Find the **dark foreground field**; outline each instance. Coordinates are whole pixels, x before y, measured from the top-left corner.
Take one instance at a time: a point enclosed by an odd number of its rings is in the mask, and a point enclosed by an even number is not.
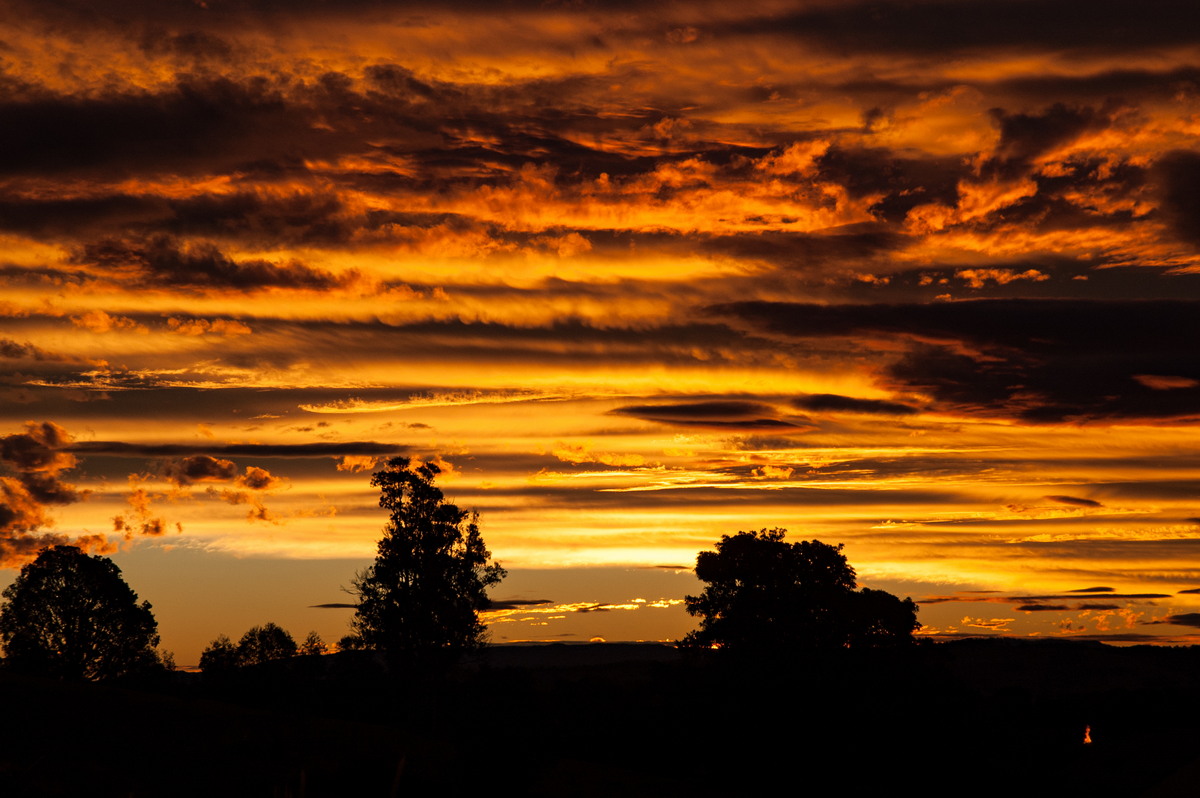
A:
[[[495,647],[483,658],[435,679],[387,671],[369,656],[338,655],[240,672],[219,682],[183,673],[152,683],[119,686],[71,685],[12,675],[0,676],[5,719],[0,737],[0,796],[438,796],[495,794],[531,796],[886,795],[913,788],[923,796],[1056,795],[1163,797],[1200,795],[1200,649],[1118,648],[1098,644],[961,641],[896,653],[846,656],[816,661],[764,660],[731,663],[720,657],[683,658],[671,647],[615,644]]]

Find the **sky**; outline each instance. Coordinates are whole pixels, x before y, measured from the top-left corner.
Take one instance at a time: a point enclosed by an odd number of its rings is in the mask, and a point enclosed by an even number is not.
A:
[[[681,600],[703,588],[690,572],[697,553],[736,531],[784,527],[791,538],[841,543],[862,584],[916,599],[925,635],[1069,636],[1118,642],[1194,643],[1200,623],[1200,44],[1187,3],[963,0],[702,3],[239,0],[0,1],[0,585],[48,543],[72,543],[112,557],[158,617],[165,647],[192,665],[208,640],[270,621],[335,640],[347,631],[349,580],[371,561],[385,521],[369,476],[393,455],[438,464],[448,500],[478,511],[485,543],[510,576],[493,590],[492,640],[673,640],[695,627]]]

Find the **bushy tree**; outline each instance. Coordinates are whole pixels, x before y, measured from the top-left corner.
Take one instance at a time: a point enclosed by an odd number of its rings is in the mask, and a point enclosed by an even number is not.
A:
[[[922,626],[916,619],[918,608],[911,598],[901,599],[886,591],[863,588],[856,593],[851,605],[850,635],[847,644],[851,647],[887,647],[912,643],[913,633]]]
[[[238,664],[243,666],[260,664],[274,660],[287,659],[297,655],[298,649],[296,642],[288,632],[276,624],[270,622],[260,626],[253,627],[244,634],[237,645]]]
[[[405,457],[392,458],[381,471],[374,474],[371,484],[381,490],[380,505],[391,513],[373,565],[356,575],[352,589],[359,599],[351,626],[364,647],[382,650],[398,657],[414,657],[435,652],[452,653],[481,646],[486,635],[478,613],[489,606],[486,588],[499,582],[507,574],[498,564],[492,563],[479,530],[477,517],[450,503],[433,483],[440,470],[434,463],[414,465]]]
[[[3,603],[0,607],[0,637],[7,667],[65,679],[97,680],[115,678],[161,667],[155,649],[160,639],[150,603],[138,603],[136,594],[125,582],[118,567],[108,558],[89,555],[74,546],[58,545],[43,550],[35,560],[25,565],[16,580],[3,591]]]
[[[817,541],[785,542],[786,530],[773,529],[722,536],[714,552],[702,552],[697,557],[696,577],[709,584],[699,596],[686,596],[686,611],[701,618],[700,629],[688,634],[680,643],[688,647],[714,647],[736,650],[780,649],[822,651],[853,647],[876,647],[910,643],[917,627],[915,603],[878,590],[856,590],[856,573],[841,552],[842,548]]]
[[[200,656],[199,665],[202,672],[206,674],[215,674],[229,672],[240,666],[237,647],[227,635],[221,634],[210,643]]]
[[[361,651],[367,649],[361,637],[355,634],[346,634],[338,640],[336,646],[338,651]]]

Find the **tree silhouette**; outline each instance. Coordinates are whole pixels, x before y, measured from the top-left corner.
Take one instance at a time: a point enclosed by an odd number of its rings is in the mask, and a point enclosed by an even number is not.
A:
[[[200,656],[199,665],[201,671],[207,675],[225,673],[235,670],[240,664],[237,647],[227,635],[221,634],[210,643]]]
[[[298,652],[297,644],[290,634],[278,625],[270,622],[262,626],[253,627],[244,634],[237,645],[238,664],[242,666],[261,664],[269,661],[294,657]]]
[[[322,653],[312,649],[312,645],[323,646],[319,636],[313,631],[305,641],[306,648],[302,650],[288,632],[276,624],[269,622],[261,626],[252,627],[242,637],[236,645],[224,633],[215,638],[201,654],[199,665],[205,674],[217,674],[226,673],[245,666],[256,665],[275,660],[288,659],[301,654]]]
[[[863,588],[854,595],[851,605],[850,635],[847,644],[851,647],[887,647],[912,643],[914,633],[922,625],[915,619],[918,608],[911,598],[901,599],[886,591]]]
[[[160,664],[155,650],[160,638],[149,602],[137,603],[137,596],[124,581],[118,568],[110,559],[86,554],[76,547],[61,545],[44,549],[35,560],[25,565],[16,580],[2,592],[4,601],[0,608],[0,643],[4,647],[6,665],[14,669],[67,679],[97,680],[115,678],[155,668]]]
[[[413,465],[406,457],[391,458],[383,470],[375,473],[370,484],[381,489],[380,505],[391,513],[373,565],[356,575],[352,587],[359,600],[351,626],[364,647],[382,650],[394,656],[412,658],[437,652],[449,654],[481,646],[486,633],[477,613],[489,605],[486,588],[499,582],[507,573],[497,564],[489,562],[490,555],[479,532],[477,514],[469,514],[448,501],[433,482],[441,470],[433,463]]]
[[[701,552],[697,557],[696,577],[709,584],[700,595],[685,597],[686,611],[701,618],[700,630],[689,633],[680,643],[689,647],[715,647],[736,650],[783,649],[821,651],[852,647],[877,647],[909,643],[917,627],[916,606],[910,599],[902,600],[884,591],[865,589],[857,592],[855,572],[841,552],[842,548],[817,541],[785,542],[786,529],[773,529],[722,536],[714,552]]]
[[[302,643],[299,644],[298,651],[298,655],[310,657],[320,656],[328,652],[328,647],[319,634],[315,631],[310,631]]]

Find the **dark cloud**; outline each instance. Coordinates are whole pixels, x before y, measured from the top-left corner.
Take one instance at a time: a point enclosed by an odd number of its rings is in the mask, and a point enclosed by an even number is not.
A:
[[[722,324],[678,324],[611,326],[574,317],[551,322],[534,324],[470,321],[462,319],[432,319],[406,323],[388,323],[382,320],[333,322],[275,322],[270,328],[289,343],[277,349],[258,349],[253,354],[254,361],[237,365],[282,367],[322,355],[340,360],[354,355],[373,360],[382,353],[401,352],[406,363],[460,363],[474,369],[476,363],[554,365],[568,368],[584,362],[604,363],[608,367],[654,364],[737,364],[773,362],[776,356],[765,339],[734,334]],[[305,341],[301,350],[290,343],[293,333]],[[255,332],[267,327],[256,320]]]
[[[1142,100],[1156,100],[1176,97],[1181,86],[1200,85],[1200,69],[1190,64],[1167,69],[1139,68],[1135,66],[1126,66],[1069,74],[1058,72],[1035,74],[1022,74],[991,82],[989,86],[1005,95],[1026,98],[1033,103],[1043,103],[1050,99],[1068,97],[1100,105],[1114,97],[1136,97]]]
[[[1117,604],[1099,603],[1081,603],[1075,606],[1075,610],[1086,611],[1103,611],[1121,609],[1122,605]]]
[[[15,198],[10,196],[0,200],[0,229],[43,237],[65,237],[73,239],[89,233],[119,230],[131,225],[143,224],[165,217],[169,207],[164,200],[154,197],[117,194],[101,197],[65,198]]]
[[[1013,517],[947,518],[937,518],[924,521],[923,525],[933,528],[948,527],[991,529],[995,531],[1004,530],[1011,534],[1021,535],[1021,529],[1029,525],[1031,519],[1017,512]],[[1162,537],[1154,537],[1135,540],[1122,540],[1098,536],[1090,539],[1085,532],[1070,534],[1070,540],[1074,540],[1082,546],[1115,547],[1144,544],[1149,546],[1170,545],[1188,545],[1188,538],[1180,538],[1168,533]],[[1087,530],[1096,528],[1096,516],[1081,514],[1036,519],[1039,526],[1073,528]],[[1125,513],[1110,512],[1103,515],[1104,522],[1129,524],[1144,531],[1150,531],[1142,524],[1148,519],[1143,512],[1134,511]],[[1022,540],[1022,545],[1055,547],[1064,546],[1070,541],[1066,538],[1040,541],[1031,538]],[[1014,511],[1029,509],[1020,505],[1010,505],[1005,508]]]
[[[244,238],[250,241],[289,242],[331,245],[348,243],[355,230],[377,226],[381,223],[373,214],[354,218],[335,193],[297,192],[283,195],[257,191],[244,191],[228,195],[206,195],[170,202],[170,216],[160,221],[161,228],[174,235],[230,237]]]
[[[100,196],[58,198],[10,196],[0,200],[0,229],[40,237],[81,241],[109,236],[168,234],[175,236],[204,236],[225,239],[238,238],[254,243],[269,242],[331,245],[346,243],[357,229],[371,230],[389,223],[387,212],[369,212],[356,216],[346,209],[334,193],[300,191],[288,193],[246,189],[230,194],[203,194],[180,199],[149,194],[135,195],[117,193]]]
[[[1070,0],[1048,4],[1034,0],[987,0],[965,3],[954,0],[927,0],[901,4],[858,2],[815,5],[787,15],[766,15],[727,26],[713,33],[794,36],[813,46],[845,57],[850,54],[877,53],[934,56],[991,49],[1032,50],[1036,48],[1093,50],[1111,53],[1147,48],[1155,49],[1193,42],[1191,9],[1168,0],[1152,0],[1135,14],[1130,14],[1128,5],[1118,0]]]
[[[798,336],[846,335],[867,332],[953,339],[979,346],[1017,349],[1025,347],[1048,355],[1093,341],[1113,350],[1115,355],[1139,351],[1154,344],[1174,345],[1169,334],[1192,332],[1200,328],[1200,318],[1194,313],[1199,304],[1189,301],[1128,302],[1120,300],[1094,301],[1066,299],[987,299],[919,305],[896,305],[826,306],[777,303],[745,303],[717,307],[749,319],[757,318],[768,328]],[[1130,320],[1128,329],[1107,329],[1098,321],[1116,317]]]
[[[402,445],[357,441],[295,444],[134,444],[116,441],[88,441],[71,444],[71,451],[83,454],[98,454],[139,457],[184,457],[185,459],[208,456],[210,460],[216,455],[268,457],[335,457],[347,455],[385,455],[402,453],[410,447]]]
[[[803,425],[780,419],[764,418],[726,421],[711,419],[696,419],[647,416],[641,417],[645,420],[671,425],[701,427],[713,429],[747,430],[762,429],[766,430],[775,429],[782,431],[790,430],[797,432],[810,430],[816,428],[807,425]]]
[[[901,403],[882,400],[870,400],[831,394],[810,394],[791,399],[792,406],[802,410],[818,412],[834,412],[891,415],[912,415],[920,412],[917,408]]]
[[[252,490],[260,491],[273,489],[283,484],[283,480],[264,469],[254,466],[247,466],[243,474],[237,477],[235,481],[237,485]]]
[[[493,610],[499,610],[516,609],[527,606],[538,606],[542,605],[553,604],[553,600],[547,599],[535,599],[525,600],[521,599],[501,600],[492,599],[486,609]]]
[[[325,603],[327,604],[310,605],[310,608],[325,608],[348,609],[357,609],[358,605],[351,603]]]
[[[299,262],[277,263],[259,259],[235,261],[212,244],[181,242],[166,236],[156,236],[146,240],[132,241],[109,239],[85,245],[75,258],[76,262],[104,270],[114,276],[129,275],[134,282],[153,287],[172,288],[205,288],[247,290],[270,288],[325,290],[347,287],[361,278],[355,271],[337,275],[310,267]]]
[[[1185,613],[1167,616],[1164,620],[1158,621],[1154,621],[1142,622],[1147,625],[1165,624],[1170,625],[1187,626],[1200,628],[1200,613]]]
[[[502,223],[451,212],[422,212],[350,208],[333,188],[285,192],[247,187],[230,194],[202,194],[185,198],[122,194],[71,198],[11,197],[0,199],[0,229],[46,238],[78,240],[132,237],[128,247],[138,247],[139,239],[164,234],[177,238],[200,237],[261,243],[342,246],[359,239],[419,244],[428,234],[481,236],[495,243],[491,250],[478,252],[478,257],[502,257],[514,247],[545,250],[555,238],[574,234],[595,252],[619,256],[632,247],[676,254],[695,252],[759,261],[799,271],[811,271],[852,262],[868,262],[911,244],[911,238],[881,225],[852,225],[832,232],[802,233],[771,230],[722,235],[665,230],[641,231],[550,226],[531,231],[509,229]],[[456,150],[463,170],[473,168],[467,151]],[[797,220],[759,218],[764,228]],[[512,168],[517,174],[524,159],[514,154]],[[433,191],[437,186],[413,185],[410,190]],[[905,189],[902,199],[910,206],[914,192]],[[513,175],[498,175],[493,182],[508,183]],[[341,175],[337,178],[352,184],[360,178]],[[451,178],[441,178],[443,184],[454,184]],[[495,159],[498,154],[478,155]]]
[[[112,551],[104,537],[99,535],[83,535],[72,539],[65,535],[43,531],[52,522],[48,512],[50,505],[65,505],[80,501],[86,494],[59,477],[77,465],[77,458],[69,452],[72,437],[64,428],[52,422],[26,422],[24,432],[11,434],[0,438],[0,462],[12,472],[15,476],[0,476],[0,567],[16,567],[31,558],[43,547],[60,543],[72,543],[93,551]]]
[[[625,406],[614,409],[613,413],[658,419],[663,418],[688,420],[692,419],[717,420],[747,419],[774,415],[776,411],[769,405],[760,402],[741,400],[712,400],[699,402]]]
[[[744,451],[801,450],[811,448],[813,444],[797,438],[788,438],[767,436],[749,435],[735,437],[728,440],[727,444],[734,449]]]
[[[1081,557],[1114,563],[1159,559],[1178,561],[1178,568],[1185,570],[1187,564],[1195,561],[1200,545],[1200,539],[1169,537],[1157,539],[1114,539],[1100,537],[1092,539],[1083,538],[1045,541],[1039,540],[1024,540],[1013,546],[1014,550],[1036,557],[1071,559]],[[1161,595],[1142,595],[1134,598],[1168,598]],[[1129,598],[1132,596],[1106,595],[1105,598]],[[1119,520],[1135,521],[1134,516]]]
[[[609,413],[630,416],[663,424],[715,428],[769,429],[775,428],[801,431],[812,428],[796,421],[777,418],[777,412],[774,407],[760,402],[743,400],[713,400],[709,401],[645,405],[632,405],[615,408]]]
[[[1067,594],[1013,596],[997,595],[980,595],[966,592],[947,596],[929,596],[921,598],[919,603],[924,604],[946,603],[951,602],[1014,604],[1037,606],[1046,606],[1043,602],[1070,600],[1078,599],[1078,596]],[[1112,593],[1105,598],[1137,601],[1170,598],[1170,595],[1153,593]],[[1081,604],[1075,609],[1084,609]]]
[[[1106,498],[1113,497],[1135,499],[1187,499],[1195,497],[1200,491],[1200,479],[1155,480],[1147,479],[1140,482],[1108,481],[1091,486],[1094,492]]]
[[[879,506],[916,506],[933,504],[944,506],[971,501],[966,495],[944,490],[924,489],[878,491],[870,488],[813,488],[789,486],[763,491],[743,490],[738,482],[727,488],[686,486],[645,490],[588,489],[539,485],[513,488],[497,487],[484,490],[458,489],[457,493],[463,502],[479,508],[481,512],[501,513],[513,511],[512,499],[519,499],[531,506],[557,507],[579,509],[623,508],[629,510],[675,507],[747,508],[812,507],[859,507],[866,513],[868,508]],[[865,527],[885,520],[867,516],[861,522]],[[707,538],[698,537],[697,542],[703,546],[710,544]]]
[[[296,151],[318,156],[334,152],[343,137],[333,131],[314,129],[311,112],[286,98],[281,86],[261,77],[239,81],[223,78],[208,80],[186,79],[162,93],[128,93],[81,97],[44,95],[0,102],[0,114],[7,122],[0,130],[0,175],[53,175],[73,172],[118,175],[169,170],[176,173],[231,170],[242,163],[276,156],[279,152]]]
[[[186,488],[199,482],[232,482],[234,487],[206,487],[204,494],[227,504],[247,505],[246,520],[252,522],[279,523],[263,503],[263,492],[285,485],[286,481],[257,466],[247,466],[244,473],[238,475],[238,466],[232,461],[206,455],[193,455],[162,464],[161,474],[176,487]],[[140,488],[136,488],[137,500],[131,499],[130,503],[145,532],[146,522],[151,522],[151,527],[160,535],[167,524],[161,518],[150,518],[150,500]],[[120,516],[113,520],[117,530],[137,528],[137,523]]]
[[[911,242],[908,236],[878,226],[866,224],[818,234],[766,231],[727,235],[656,236],[658,245],[665,250],[683,246],[690,250],[763,262],[799,271],[818,271],[831,265],[844,266],[849,263],[870,262],[875,258],[900,249]],[[762,219],[761,224],[795,221],[787,219],[770,220]]]
[[[1036,192],[992,213],[984,224],[986,228],[1021,226],[1047,233],[1068,230],[1106,229],[1115,230],[1129,230],[1132,224],[1150,216],[1150,210],[1125,207],[1105,211],[1096,206],[1102,201],[1122,206],[1122,200],[1132,196],[1138,196],[1149,178],[1147,168],[1122,155],[1099,156],[1090,154],[1073,154],[1055,161],[1055,170],[1034,170],[1032,178],[1038,188]],[[1094,269],[1088,269],[1088,277],[1097,276]],[[1141,282],[1146,280],[1145,270],[1141,270]],[[1063,271],[1050,268],[1048,274]]]
[[[434,3],[415,3],[398,0],[262,0],[208,0],[204,3],[154,3],[143,0],[110,0],[101,9],[83,0],[57,0],[50,2],[11,0],[10,5],[22,18],[67,21],[76,26],[146,29],[152,36],[159,26],[170,31],[214,30],[233,25],[273,30],[284,21],[323,20],[338,16],[371,20],[445,13],[474,17],[499,10],[507,16],[553,12],[592,17],[601,9],[621,13],[620,25],[613,25],[607,37],[627,35],[682,47],[697,37],[783,36],[845,56],[862,53],[911,53],[932,56],[982,48],[1023,49],[1035,47],[1122,50],[1146,47],[1161,48],[1192,42],[1190,8],[1165,0],[1149,0],[1136,15],[1118,0],[1067,0],[1049,5],[1035,0],[986,0],[965,4],[951,0],[923,0],[900,5],[866,1],[805,5],[783,14],[772,4],[763,9],[748,5],[740,22],[725,20],[704,27],[689,13],[676,21],[668,5],[652,15],[645,5],[626,0],[548,5],[540,0],[507,0],[501,4],[464,0]],[[146,48],[216,55],[225,51],[221,38],[210,32],[198,41],[146,43]],[[694,29],[684,40],[664,38],[664,31],[689,30]],[[605,49],[605,39],[591,37],[578,45]]]
[[[228,40],[212,33],[200,30],[192,30],[176,33],[160,28],[150,27],[145,30],[139,42],[141,49],[148,54],[183,56],[198,61],[229,59],[234,54],[235,48]]]
[[[436,99],[444,94],[445,89],[436,87],[430,81],[419,79],[413,71],[399,64],[388,63],[370,65],[365,70],[365,75],[374,90],[396,97],[417,97],[429,100]]]
[[[7,435],[0,439],[0,459],[17,470],[23,472],[39,472],[49,474],[56,474],[75,465],[75,458],[66,451],[70,446],[72,438],[66,430],[52,422],[28,422],[26,426],[26,432]]]
[[[1177,592],[1180,594],[1200,594],[1200,588],[1195,588],[1191,589],[1186,589]]]
[[[92,280],[91,276],[75,270],[37,266],[17,266],[12,264],[0,266],[0,279],[6,286],[15,286],[22,285],[43,287],[50,286],[61,288],[82,286]]]
[[[608,612],[614,610],[614,605],[608,604],[598,603],[588,606],[579,608],[577,611],[581,613],[600,612]]]
[[[11,339],[0,338],[0,357],[10,359],[30,359],[36,361],[49,361],[56,362],[71,361],[76,359],[48,352],[28,342],[21,343]]]
[[[166,479],[179,486],[184,486],[203,481],[227,481],[233,479],[237,472],[237,465],[231,461],[217,458],[207,455],[192,455],[176,461],[169,461],[162,466],[162,474]]]
[[[80,500],[83,494],[78,491],[75,486],[61,481],[56,474],[37,472],[28,472],[21,475],[20,479],[26,489],[35,500],[44,504],[54,504],[61,505],[70,504]]]
[[[1190,343],[1200,337],[1200,302],[1045,299],[1000,299],[914,304],[825,305],[789,303],[745,302],[710,307],[710,313],[737,318],[754,329],[792,338],[848,338],[882,336],[909,340],[907,352],[888,366],[885,373],[895,390],[931,394],[942,407],[960,412],[1015,416],[1026,420],[1047,422],[1107,418],[1193,416],[1200,405],[1200,353]],[[1168,375],[1177,387],[1166,391],[1135,375]]]
[[[55,504],[64,505],[79,501],[82,497],[75,487],[59,480],[60,473],[75,468],[78,459],[69,452],[72,439],[67,431],[53,422],[27,422],[25,433],[15,433],[0,438],[0,461],[15,471],[22,490],[28,495],[28,499],[38,505]],[[14,506],[21,503],[14,498]]]
[[[1036,604],[1023,604],[1014,608],[1015,611],[1030,612],[1055,611],[1067,611],[1072,608],[1068,605]]]
[[[952,477],[979,469],[990,469],[997,472],[1006,467],[1016,474],[1028,470],[1027,464],[999,462],[977,457],[914,454],[901,456],[884,456],[857,458],[851,457],[822,464],[806,465],[806,475],[818,480],[839,477],[849,479],[868,477],[918,476],[928,479],[943,477]]]
[[[1162,210],[1174,233],[1182,240],[1200,247],[1200,152],[1180,150],[1167,153],[1156,162],[1155,169],[1161,188]]]
[[[1111,593],[1115,591],[1115,589],[1111,587],[1101,586],[1093,587],[1078,589],[1073,589],[1065,592],[1072,593]]]
[[[1057,503],[1081,507],[1103,507],[1103,503],[1089,499],[1063,495],[1048,495],[1043,498]]]
[[[875,267],[862,263],[861,269],[876,268],[889,279],[885,287],[876,282],[858,280],[822,284],[827,274],[802,283],[811,303],[878,304],[882,292],[895,304],[941,302],[946,294],[963,299],[1063,299],[1066,295],[1077,301],[1096,300],[1200,300],[1200,274],[1150,268],[1144,263],[1105,262],[1105,268],[1096,268],[1105,258],[1070,257],[1045,253],[1032,264],[1028,256],[994,258],[987,269],[980,269],[978,263],[962,262],[950,255],[929,266],[899,270],[885,262]],[[1037,176],[1032,180],[1040,186],[1036,195],[1019,200],[971,223],[971,230],[998,236],[1011,235],[1014,228],[1025,227],[1043,232],[1109,230],[1120,235],[1138,235],[1130,216],[1124,211],[1103,215],[1074,204],[1082,201],[1078,195],[1067,201],[1055,194],[1113,194],[1115,203],[1126,190],[1125,183],[1116,176],[1123,168],[1109,164],[1095,169],[1112,170],[1103,184],[1090,184],[1076,173],[1063,177]],[[1030,273],[1035,279],[1010,279],[1006,282],[988,278],[988,274],[1015,276]],[[1134,187],[1126,193],[1138,193]]]
[[[1071,107],[1058,103],[1038,114],[1017,113],[1012,115],[998,108],[991,112],[1000,130],[1000,139],[993,156],[981,165],[980,172],[986,178],[1014,179],[1027,172],[1036,157],[1055,147],[1068,143],[1086,132],[1109,124],[1108,114],[1089,107]]]
[[[970,174],[961,157],[913,158],[882,148],[850,148],[835,145],[817,160],[820,177],[843,187],[854,198],[883,195],[870,208],[880,219],[889,222],[902,222],[910,209],[919,205],[933,203],[954,207],[959,202],[958,183]],[[893,233],[889,235],[878,232],[875,240],[881,249],[888,244],[894,246],[903,242],[903,238]]]

